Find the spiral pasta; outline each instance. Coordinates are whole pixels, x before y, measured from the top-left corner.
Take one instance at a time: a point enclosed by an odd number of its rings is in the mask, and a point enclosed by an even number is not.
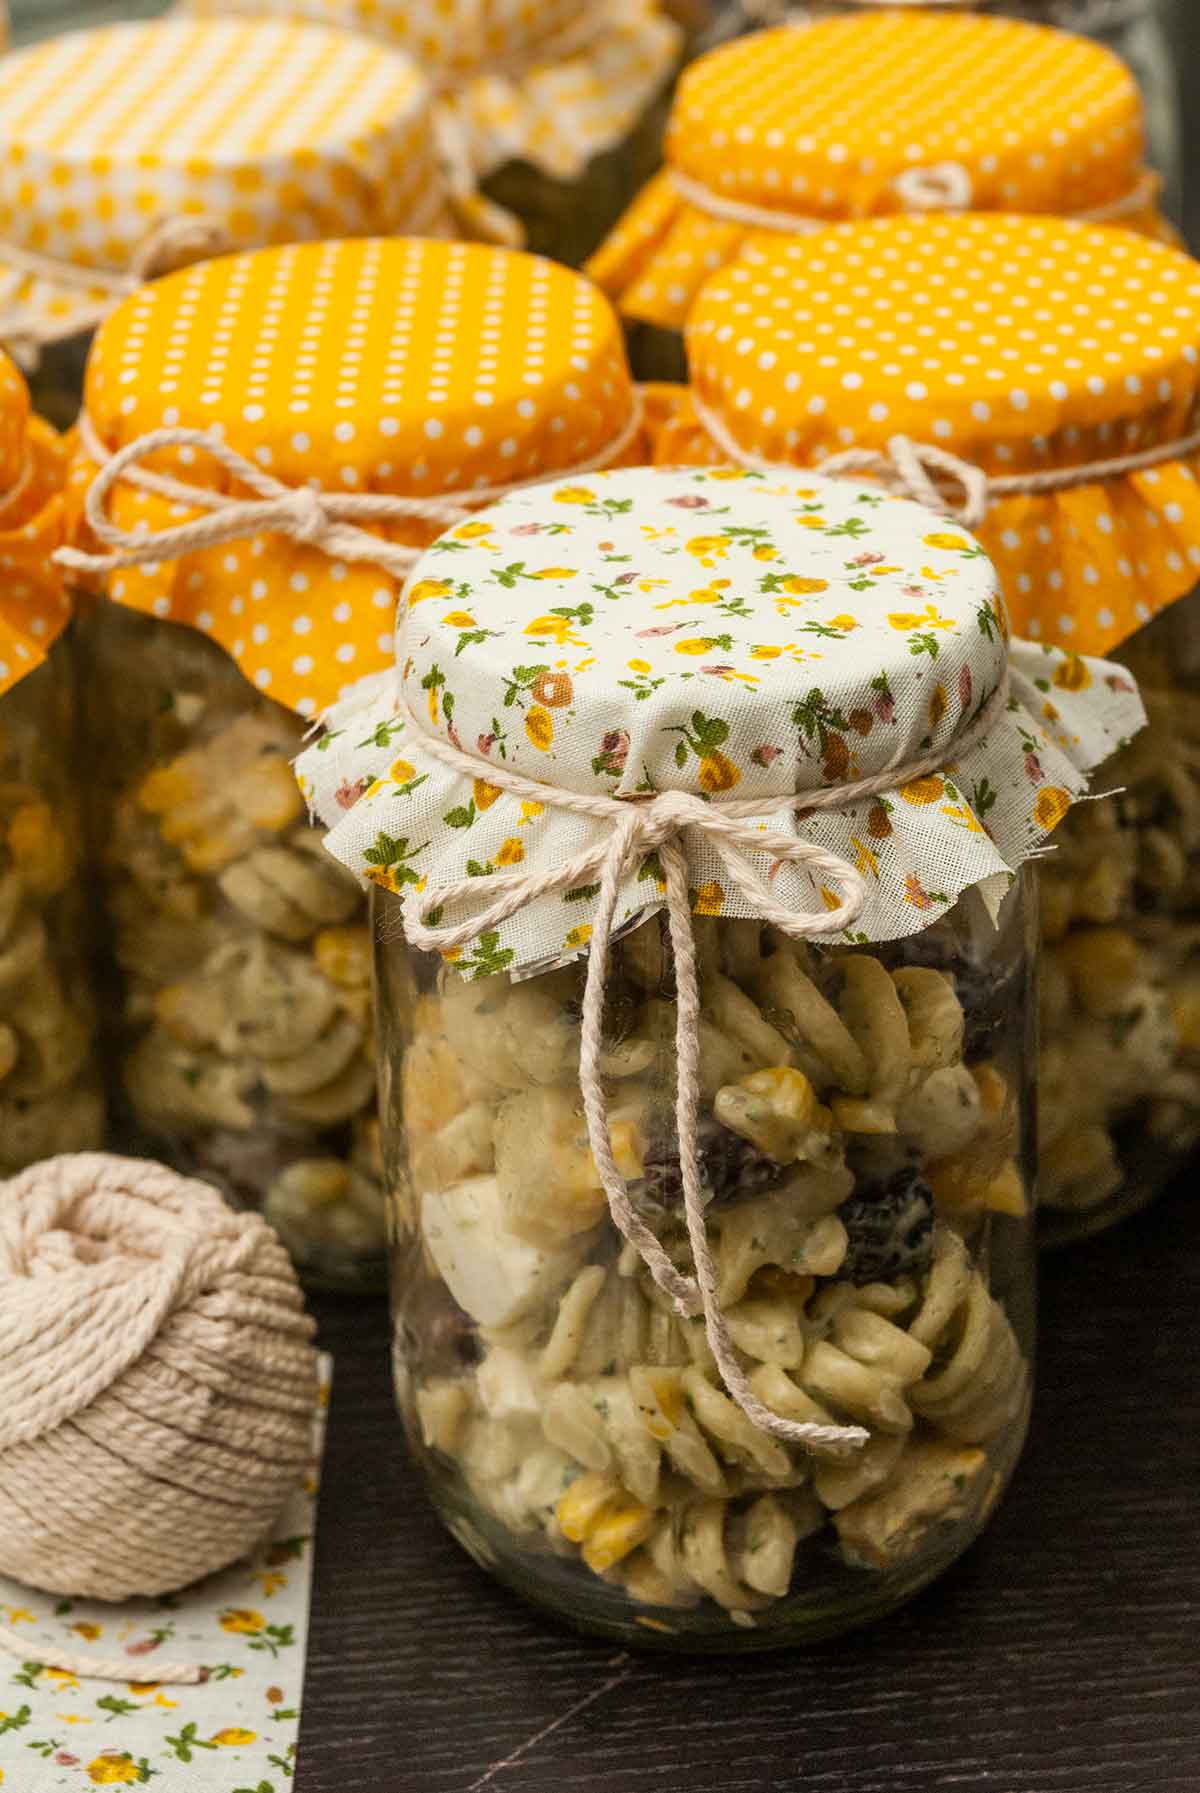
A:
[[[754,1395],[785,1420],[867,1428],[868,1444],[848,1458],[825,1446],[801,1450],[755,1426],[724,1387],[701,1320],[681,1318],[628,1246],[616,1251],[578,1093],[578,973],[566,968],[523,985],[446,973],[415,999],[399,1085],[409,1178],[396,1192],[397,1216],[418,1230],[423,1264],[444,1284],[474,1339],[474,1360],[460,1374],[419,1377],[411,1398],[422,1447],[452,1462],[487,1521],[569,1555],[642,1607],[684,1608],[709,1600],[746,1619],[789,1594],[808,1538],[831,1538],[847,1566],[881,1569],[920,1559],[985,1497],[1024,1418],[1028,1376],[1016,1336],[967,1240],[997,1217],[1024,1215],[1014,1088],[990,1057],[971,1056],[967,1016],[954,977],[939,966],[847,951],[821,959],[757,923],[698,925],[703,1050],[698,1140],[717,1290],[728,1334]],[[681,1270],[690,1267],[668,1111],[657,1093],[675,1046],[660,930],[650,923],[620,942],[601,1062],[615,1155],[634,1203]]]
[[[127,633],[134,636],[145,676],[113,734],[110,716],[97,746],[113,796],[104,849],[107,907],[115,957],[123,975],[122,1056],[124,1090],[133,1124],[192,1169],[214,1175],[234,1196],[261,1207],[308,1269],[340,1281],[380,1270],[386,1231],[377,1155],[359,1145],[375,1106],[371,947],[358,884],[325,850],[307,821],[291,764],[303,732],[301,721],[255,693],[213,644],[196,632],[149,630],[137,616],[112,613],[89,645],[100,677]]]

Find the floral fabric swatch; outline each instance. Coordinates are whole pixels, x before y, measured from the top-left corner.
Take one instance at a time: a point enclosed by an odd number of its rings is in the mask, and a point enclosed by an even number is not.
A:
[[[0,1651],[0,1788],[5,1793],[84,1793],[96,1786],[150,1786],[160,1793],[287,1793],[294,1774],[306,1645],[318,1474],[330,1380],[330,1359],[321,1358],[321,1407],[314,1428],[313,1466],[304,1486],[287,1503],[270,1541],[256,1557],[177,1595],[113,1606],[93,1601],[56,1599],[0,1577],[0,1624],[39,1645],[130,1658],[128,1682],[90,1680]],[[155,1662],[167,1660],[204,1663],[208,1679],[197,1685],[160,1685],[154,1678]]]

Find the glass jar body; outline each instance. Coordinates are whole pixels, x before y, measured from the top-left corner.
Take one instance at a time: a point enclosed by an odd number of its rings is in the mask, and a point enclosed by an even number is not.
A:
[[[80,630],[86,723],[111,983],[106,1009],[120,1086],[115,1130],[119,1147],[162,1155],[179,1169],[217,1183],[235,1202],[264,1211],[310,1281],[335,1287],[379,1287],[385,1274],[384,1215],[378,1171],[370,954],[362,895],[353,879],[324,852],[318,831],[310,827],[291,766],[306,731],[304,720],[256,691],[221,647],[199,631],[103,602],[93,607]]]
[[[1022,888],[993,925],[974,895],[916,939],[888,947],[813,952],[754,922],[697,919],[702,998],[700,1143],[720,1297],[740,1360],[759,1396],[784,1417],[865,1424],[871,1439],[859,1455],[813,1454],[758,1431],[725,1392],[700,1319],[682,1320],[612,1224],[590,1154],[577,1079],[582,964],[514,983],[502,974],[475,981],[403,945],[395,897],[374,893],[385,1175],[392,1209],[396,1387],[408,1438],[450,1531],[501,1580],[573,1624],[613,1637],[686,1649],[760,1648],[828,1636],[889,1611],[949,1565],[979,1533],[1019,1452],[1026,1422],[1034,1321],[1031,1213],[1031,924]],[[616,942],[606,1008],[603,1072],[616,1157],[637,1209],[687,1269],[674,1120],[674,992],[663,919],[656,914]]]
[[[621,140],[592,156],[578,176],[561,178],[523,158],[507,161],[480,181],[482,193],[520,218],[526,234],[525,248],[575,268],[581,265],[603,240],[641,187],[650,179],[660,162],[672,83],[667,81]]]
[[[104,1137],[104,1106],[96,1041],[96,1009],[91,985],[89,916],[80,843],[74,685],[68,645],[60,640],[42,665],[0,696],[0,1175],[6,1176],[54,1153],[99,1149]]]
[[[1061,1243],[1102,1229],[1149,1203],[1187,1165],[1200,1140],[1200,911],[1195,892],[1200,843],[1200,595],[1195,592],[1159,615],[1113,656],[1136,674],[1150,724],[1104,771],[1098,788],[1116,793],[1109,801],[1077,805],[1053,837],[1054,852],[1043,861],[1040,874],[1043,947],[1040,1103],[1040,1232],[1047,1243]]]

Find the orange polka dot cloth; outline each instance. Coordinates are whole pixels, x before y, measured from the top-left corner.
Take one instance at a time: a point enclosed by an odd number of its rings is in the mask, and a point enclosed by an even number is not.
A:
[[[1155,209],[1156,182],[1143,168],[1143,108],[1134,78],[1117,56],[1093,42],[1027,23],[994,17],[891,10],[756,33],[713,51],[689,67],[679,85],[667,134],[666,167],[652,180],[587,265],[587,272],[617,300],[624,315],[662,328],[680,329],[700,285],[751,240],[769,255],[783,238],[831,221],[940,210],[1016,211],[1079,214],[1110,210],[1126,224],[1167,232]]]
[[[65,538],[64,486],[69,458],[65,442],[44,420],[32,415],[24,377],[7,357],[0,353],[0,696],[43,662],[49,650],[70,620],[71,606],[63,575],[50,558]]]
[[[438,170],[428,86],[410,60],[364,39],[280,20],[171,20],[82,31],[37,44],[0,62],[0,337],[17,352],[91,328],[139,280],[207,253],[296,240],[412,231],[464,235],[471,222],[451,212]]]
[[[482,503],[496,490],[600,461],[643,455],[639,413],[616,316],[603,296],[579,275],[537,257],[483,245],[411,239],[369,239],[268,249],[200,264],[152,283],[124,302],[100,327],[88,362],[81,439],[70,491],[75,533],[81,535],[80,505],[102,461],[158,428],[204,430],[288,489],[313,484],[320,492]],[[118,603],[203,630],[223,645],[254,685],[305,716],[320,712],[346,684],[391,662],[395,577],[370,560],[351,561],[287,534],[249,530],[246,537],[111,572],[106,591]],[[106,515],[118,528],[156,534],[200,513],[138,485],[136,465],[114,485]],[[143,456],[143,469],[169,474],[205,491],[243,497],[204,447],[189,443]],[[393,541],[425,544],[440,526],[405,516],[369,526]],[[458,530],[464,553],[477,527],[465,519]]]
[[[1200,421],[1200,265],[1182,253],[1116,228],[1041,219],[974,215],[955,219],[896,219],[834,227],[817,238],[783,245],[714,276],[699,294],[687,331],[694,408],[664,422],[655,454],[661,460],[812,466],[849,447],[882,449],[898,435],[948,451],[991,475],[994,494],[979,532],[1000,572],[1015,626],[1022,635],[1106,654],[1200,580],[1200,446],[1175,454]],[[1004,492],[1004,479],[1093,465],[1145,449],[1162,463],[1051,492]]]
[[[468,975],[541,966],[587,945],[599,890],[577,857],[603,848],[632,806],[610,801],[678,791],[701,800],[683,828],[693,906],[704,914],[760,915],[759,896],[798,914],[840,907],[824,878],[774,852],[772,842],[806,840],[837,856],[865,879],[867,898],[854,930],[879,941],[918,933],[970,886],[998,905],[1018,868],[1062,819],[1094,767],[1145,720],[1131,677],[1120,668],[1009,640],[995,572],[979,544],[930,510],[844,480],[794,475],[771,482],[743,472],[632,469],[526,489],[486,510],[466,553],[443,536],[414,568],[398,618],[395,664],[364,704],[333,713],[333,739],[303,754],[297,770],[329,832],[326,846],[357,873],[413,902],[435,903],[444,887],[468,879],[471,898],[446,899],[453,925],[497,902],[518,866],[540,878],[528,901],[455,955]],[[706,823],[726,798],[739,804],[755,878],[740,886]],[[625,866],[615,924],[662,905],[657,878],[638,851]],[[818,812],[772,807],[770,800],[846,786],[895,769],[896,784]],[[940,770],[906,779],[899,770],[938,748]],[[609,801],[597,814],[566,806],[559,794]],[[503,787],[509,773],[534,782],[515,791]],[[466,756],[448,764],[439,746]],[[362,791],[347,811],[344,791]]]
[[[683,36],[654,0],[185,0],[188,12],[285,14],[369,34],[410,56],[428,74],[460,139],[469,164],[481,178],[513,159],[524,159],[555,178],[571,180],[581,173],[592,157],[619,144],[665,84],[677,63]]]

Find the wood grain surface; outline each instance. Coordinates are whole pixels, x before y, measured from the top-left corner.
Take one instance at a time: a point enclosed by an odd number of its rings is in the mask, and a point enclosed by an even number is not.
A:
[[[872,1632],[778,1656],[707,1659],[641,1657],[575,1638],[493,1586],[440,1528],[407,1461],[391,1402],[384,1307],[327,1300],[318,1304],[324,1344],[336,1353],[335,1391],[319,1525],[309,1670],[294,1793],[819,1793],[1200,1793],[1200,1170],[1166,1200],[1103,1238],[1044,1261],[1038,1396],[1029,1446],[1012,1488],[985,1536],[944,1580]],[[1190,236],[1200,242],[1200,0],[1169,5],[1188,111]]]
[[[777,1656],[707,1659],[645,1657],[577,1639],[493,1586],[440,1528],[407,1461],[390,1398],[385,1310],[330,1299],[319,1304],[324,1344],[336,1353],[335,1394],[318,1532],[313,1624],[296,1793],[736,1793],[800,1788],[818,1793],[929,1793],[946,1788],[1018,1793],[1193,1793],[1200,1787],[1200,1389],[1196,1340],[1200,1319],[1200,1194],[1192,1184],[1107,1236],[1044,1263],[1039,1393],[1027,1456],[988,1533],[942,1582],[868,1634]]]

